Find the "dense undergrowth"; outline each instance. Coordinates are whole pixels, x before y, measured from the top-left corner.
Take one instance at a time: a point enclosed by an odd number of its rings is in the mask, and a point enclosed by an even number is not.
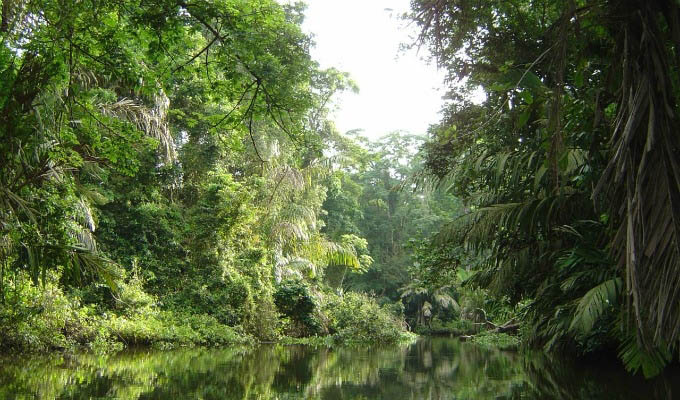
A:
[[[133,278],[121,283],[118,293],[112,293],[112,307],[108,308],[98,304],[86,304],[83,299],[88,297],[83,290],[66,293],[58,284],[58,275],[51,273],[43,287],[20,275],[12,285],[4,306],[0,307],[0,351],[13,353],[84,349],[100,352],[116,351],[132,345],[147,345],[160,348],[195,346],[245,345],[263,341],[275,340],[285,343],[331,344],[350,343],[393,343],[409,337],[403,330],[403,319],[365,295],[352,293],[346,295],[326,294],[324,305],[312,308],[314,323],[319,330],[312,336],[303,336],[292,328],[290,318],[277,318],[276,337],[262,338],[242,326],[230,326],[211,315],[161,309],[155,297],[145,293],[138,278]]]
[[[58,349],[68,350],[80,347],[100,351],[118,350],[131,345],[151,345],[165,348],[174,346],[242,344],[252,343],[254,339],[244,332],[219,322],[215,317],[204,314],[186,314],[158,309],[154,298],[143,291],[138,282],[134,280],[122,285],[119,296],[113,300],[114,308],[104,309],[98,304],[83,304],[82,296],[72,293],[66,294],[52,275],[44,287],[38,287],[27,279],[18,279],[15,291],[9,292],[7,304],[0,308],[1,316],[0,333],[2,350],[6,352],[33,352]]]

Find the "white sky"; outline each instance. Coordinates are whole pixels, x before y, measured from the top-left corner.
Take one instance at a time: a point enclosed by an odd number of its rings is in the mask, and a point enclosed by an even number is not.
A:
[[[443,72],[421,59],[428,54],[423,47],[417,55],[415,50],[399,54],[399,43],[410,43],[416,31],[416,27],[408,27],[396,17],[409,9],[409,0],[304,0],[308,6],[303,27],[306,32],[314,35],[316,46],[312,51],[312,57],[319,62],[322,68],[334,67],[349,74],[359,87],[359,94],[347,93],[337,97],[338,108],[333,115],[336,125],[341,132],[359,128],[364,130],[364,135],[374,139],[396,130],[402,130],[417,134],[424,134],[429,125],[439,121],[438,113],[443,103]]]

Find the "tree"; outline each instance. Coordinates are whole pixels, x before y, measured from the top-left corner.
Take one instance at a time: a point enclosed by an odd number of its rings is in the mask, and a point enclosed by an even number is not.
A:
[[[325,194],[324,178],[332,172],[323,155],[323,138],[331,98],[337,91],[356,88],[347,75],[335,70],[321,71],[308,54],[312,41],[301,29],[304,5],[282,5],[270,0],[110,2],[2,2],[0,61],[0,251],[2,255],[0,291],[4,299],[4,284],[21,280],[27,271],[35,281],[53,271],[60,278],[60,288],[105,308],[113,293],[100,290],[100,277],[115,291],[117,284],[125,285],[124,270],[134,267],[137,287],[162,300],[160,307],[179,313],[206,314],[221,324],[243,327],[245,332],[270,339],[276,335],[277,316],[273,300],[275,272],[284,265],[299,272],[312,264],[320,277],[328,264],[359,268],[371,260],[361,255],[361,240],[332,239],[319,232],[323,225],[319,218]]]
[[[441,192],[415,191],[415,175],[421,167],[421,159],[416,150],[422,139],[418,136],[397,132],[388,135],[373,143],[353,131],[344,136],[331,131],[327,137],[328,145],[336,154],[338,168],[328,182],[329,191],[323,207],[326,212],[324,232],[331,237],[343,237],[344,232],[351,232],[367,240],[367,253],[372,259],[371,267],[361,274],[345,275],[345,269],[338,270],[333,282],[345,282],[345,288],[376,293],[385,301],[400,301],[400,288],[408,283],[409,276],[408,269],[412,262],[407,245],[412,238],[426,237],[436,231],[442,222],[447,220],[459,206],[448,194]]]
[[[678,348],[678,238],[673,209],[677,208],[678,179],[675,164],[677,111],[677,59],[678,5],[668,1],[636,2],[547,1],[479,2],[475,1],[439,2],[413,0],[412,18],[421,28],[420,42],[429,46],[453,82],[460,82],[470,91],[481,85],[488,98],[479,106],[456,94],[441,123],[432,129],[432,138],[427,145],[427,165],[437,182],[467,199],[471,212],[441,234],[444,241],[465,242],[488,256],[487,263],[473,281],[519,301],[523,297],[533,298],[529,322],[534,326],[533,338],[549,347],[570,346],[609,338],[624,344],[620,354],[629,367],[651,374],[658,371]],[[585,330],[578,330],[585,314],[590,320]]]

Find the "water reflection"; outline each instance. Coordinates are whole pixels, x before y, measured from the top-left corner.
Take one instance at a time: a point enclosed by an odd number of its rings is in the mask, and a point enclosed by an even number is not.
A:
[[[137,350],[110,356],[97,356],[90,354],[24,359],[0,359],[0,399],[169,399],[299,399],[638,399],[665,399],[680,394],[680,375],[676,372],[651,382],[629,377],[620,369],[602,366],[579,367],[539,355],[527,355],[482,348],[452,339],[437,338],[420,340],[409,346],[341,348],[335,349],[272,345],[248,349],[187,349],[168,351]]]

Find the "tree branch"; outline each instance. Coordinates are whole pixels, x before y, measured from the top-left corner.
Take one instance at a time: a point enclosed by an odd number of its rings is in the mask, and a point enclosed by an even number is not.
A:
[[[182,69],[189,64],[199,57],[199,56],[205,52],[217,41],[219,37],[218,36],[214,36],[214,38],[204,47],[190,59],[188,61],[181,65],[175,68],[172,72],[173,74]]]

